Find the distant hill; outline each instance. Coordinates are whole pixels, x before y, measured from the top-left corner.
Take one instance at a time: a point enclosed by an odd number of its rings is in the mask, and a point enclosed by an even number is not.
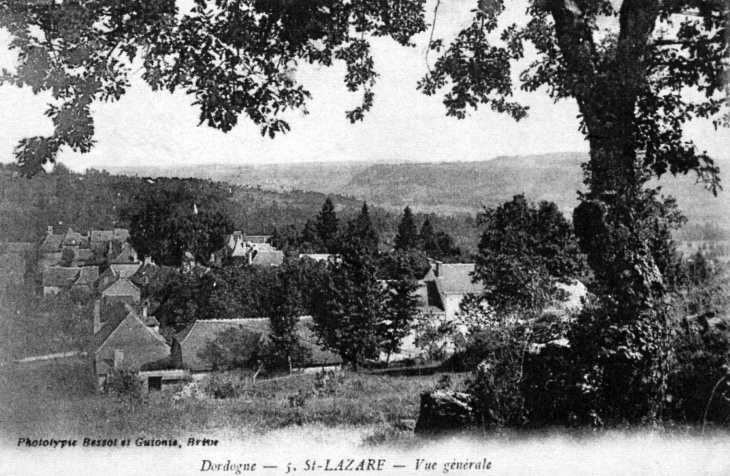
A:
[[[492,160],[475,162],[411,163],[370,163],[356,162],[261,165],[252,166],[222,165],[190,166],[172,169],[111,169],[116,172],[135,173],[146,175],[172,175],[205,178],[274,191],[304,190],[325,193],[333,193],[358,199],[395,211],[409,205],[418,211],[448,215],[458,212],[476,213],[484,206],[490,207],[503,203],[516,194],[523,193],[532,201],[547,200],[556,202],[566,213],[577,205],[577,190],[584,190],[582,170],[580,164],[589,158],[583,153],[555,153],[541,155],[506,157],[499,157]],[[680,207],[694,225],[712,221],[730,229],[730,191],[723,191],[715,198],[699,184],[695,184],[695,176],[666,177],[660,181],[664,192],[677,198]],[[730,159],[718,162],[724,173],[730,172]]]

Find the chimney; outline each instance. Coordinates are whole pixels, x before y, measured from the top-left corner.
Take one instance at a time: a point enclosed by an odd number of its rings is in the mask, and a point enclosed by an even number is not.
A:
[[[94,334],[98,333],[102,326],[100,313],[100,300],[96,300],[94,304],[93,318],[94,326]]]
[[[47,234],[48,236],[52,236],[54,234],[54,230],[53,226],[47,226]]]

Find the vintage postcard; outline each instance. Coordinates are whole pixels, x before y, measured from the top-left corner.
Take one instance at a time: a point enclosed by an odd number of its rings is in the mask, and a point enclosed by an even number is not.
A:
[[[730,45],[727,0],[271,0],[0,0],[0,428],[0,475],[397,475],[728,475],[730,471],[730,197],[724,187],[730,164]]]

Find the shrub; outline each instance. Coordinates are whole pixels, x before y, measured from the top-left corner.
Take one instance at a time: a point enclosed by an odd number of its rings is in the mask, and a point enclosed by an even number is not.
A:
[[[337,394],[345,379],[344,375],[341,373],[337,373],[333,370],[327,371],[323,369],[315,374],[313,385],[314,392],[320,396],[332,396]]]
[[[728,424],[730,420],[730,369],[730,334],[727,329],[711,328],[707,325],[707,321],[686,319],[681,321],[676,330],[674,339],[675,361],[668,383],[668,416],[677,421],[694,422],[704,422],[705,418],[709,422]]]
[[[467,382],[468,390],[474,397],[477,420],[485,427],[520,426],[525,423],[524,399],[521,390],[523,356],[526,349],[525,340],[527,336],[524,329],[512,327],[489,329],[473,336],[463,355],[461,364],[468,368],[474,368],[474,363],[479,361],[472,376]]]
[[[126,370],[114,370],[108,380],[106,389],[109,393],[133,400],[142,400],[144,392],[143,385],[137,372]]]
[[[205,389],[206,394],[216,399],[223,399],[238,398],[241,393],[240,383],[234,382],[230,376],[214,375],[209,379]]]

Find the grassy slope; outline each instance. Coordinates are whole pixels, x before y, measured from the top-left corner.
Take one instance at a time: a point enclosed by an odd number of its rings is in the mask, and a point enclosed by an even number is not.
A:
[[[219,400],[208,397],[202,399],[186,398],[173,403],[173,391],[152,392],[145,403],[136,403],[108,395],[94,393],[90,369],[85,361],[81,358],[0,368],[0,433],[10,440],[22,436],[56,435],[130,438],[145,435],[160,437],[182,438],[189,435],[213,435],[244,440],[272,431],[303,425],[331,427],[352,427],[361,432],[407,419],[417,419],[420,392],[434,386],[441,375],[417,377],[386,377],[362,374],[343,373],[329,386],[330,392],[306,397],[302,406],[290,403],[290,397],[305,393],[312,394],[315,377],[311,374],[298,374],[291,377],[257,381],[255,385],[236,376],[230,377],[242,391],[238,398]],[[457,384],[463,376],[453,376]]]

